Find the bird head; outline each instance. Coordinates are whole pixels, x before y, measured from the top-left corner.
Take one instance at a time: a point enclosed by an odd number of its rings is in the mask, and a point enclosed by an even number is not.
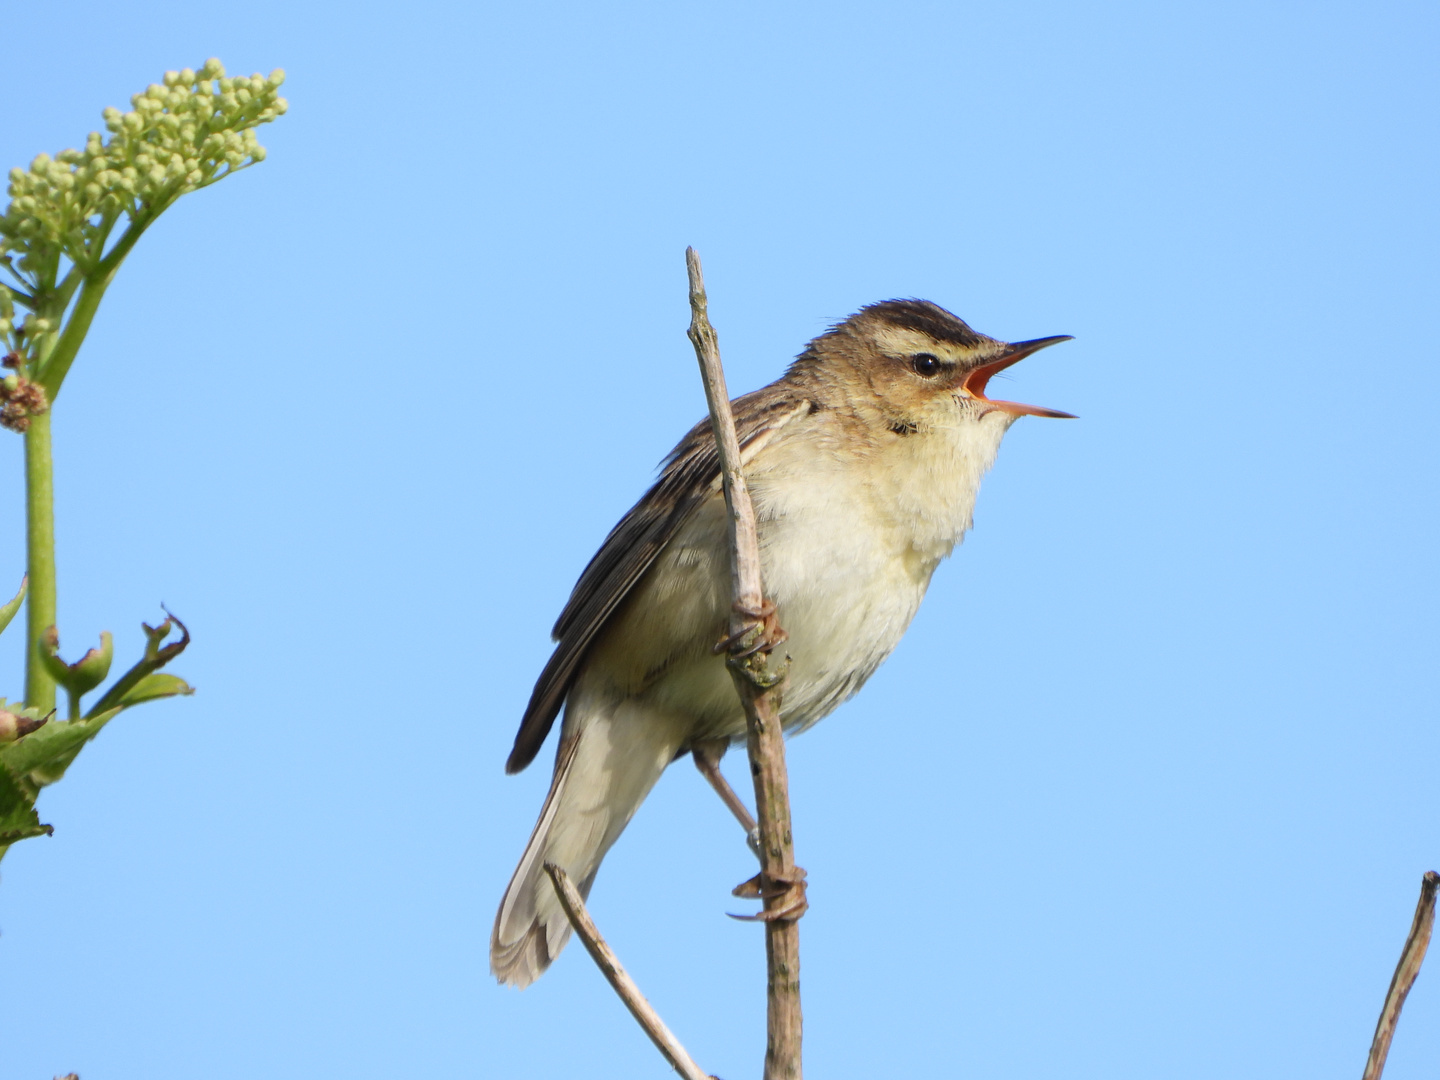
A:
[[[1066,334],[1007,344],[974,331],[964,321],[934,303],[920,300],[890,300],[867,306],[813,341],[792,367],[792,374],[814,378],[858,413],[870,416],[899,436],[936,428],[952,428],[964,420],[1008,426],[1021,415],[1068,418],[1073,415],[1052,409],[987,397],[988,384],[993,376],[1040,349],[1070,339]]]

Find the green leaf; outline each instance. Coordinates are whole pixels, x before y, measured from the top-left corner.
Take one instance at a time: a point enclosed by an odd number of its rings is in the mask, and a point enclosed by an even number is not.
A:
[[[28,575],[23,577],[19,590],[14,598],[0,607],[0,632],[4,631],[20,607],[25,598],[28,582]]]
[[[153,673],[144,677],[121,696],[119,703],[120,708],[128,708],[148,701],[180,695],[192,695],[195,691],[185,680],[172,674],[164,673]]]
[[[9,845],[20,840],[39,835],[49,835],[53,830],[51,826],[40,823],[34,804],[34,795],[5,768],[0,768],[0,858],[4,855]]]
[[[158,628],[142,623],[142,627],[147,637],[147,644],[143,658],[112,684],[86,714],[88,718],[119,706],[123,699],[148,676],[167,664],[187,648],[191,639],[187,628],[179,619],[167,613],[167,618]],[[161,643],[170,632],[172,626],[179,626],[182,639],[161,647]]]
[[[85,743],[94,738],[105,725],[122,710],[118,706],[100,714],[81,720],[63,721],[53,720],[37,730],[7,745],[0,746],[0,764],[24,785],[27,781],[37,789],[59,780]]]

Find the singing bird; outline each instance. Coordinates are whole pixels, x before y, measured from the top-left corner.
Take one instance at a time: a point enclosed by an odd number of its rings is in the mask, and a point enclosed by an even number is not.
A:
[[[778,381],[733,401],[743,466],[758,519],[764,594],[776,607],[790,662],[780,713],[787,732],[809,727],[855,693],[893,650],[915,614],[935,569],[969,530],[978,487],[1009,427],[1022,415],[1068,417],[1066,413],[986,397],[991,376],[1068,335],[1007,343],[985,336],[933,302],[905,299],[871,304],[811,341]],[[715,443],[708,418],[695,426],[665,460],[658,481],[616,525],[581,575],[552,632],[558,644],[536,683],[505,769],[516,773],[533,761],[563,704],[565,712],[551,785],[533,833],[499,907],[491,938],[491,967],[500,982],[524,988],[540,976],[563,947],[571,931],[543,865],[558,863],[586,896],[606,854],[668,764],[703,742],[745,740],[745,719],[724,659],[714,648],[726,635],[732,600],[728,528]]]

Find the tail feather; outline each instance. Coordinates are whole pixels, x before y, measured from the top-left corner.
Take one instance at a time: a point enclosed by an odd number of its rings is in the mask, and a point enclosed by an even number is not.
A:
[[[557,760],[555,774],[541,814],[499,908],[491,935],[490,966],[500,983],[525,988],[545,971],[569,939],[571,928],[543,866],[550,861],[562,867],[587,897],[603,858],[679,748],[681,736],[676,725],[631,701],[595,715],[578,716],[573,724],[569,715]],[[583,703],[572,702],[569,711],[584,713]]]

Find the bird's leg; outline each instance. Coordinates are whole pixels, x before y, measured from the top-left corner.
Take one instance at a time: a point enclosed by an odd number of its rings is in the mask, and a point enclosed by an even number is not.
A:
[[[691,753],[697,768],[709,783],[746,832],[747,844],[759,858],[759,832],[757,823],[743,801],[733,789],[721,772],[719,764],[729,745],[726,739],[696,740],[691,747]]]
[[[731,895],[748,899],[765,899],[790,893],[792,898],[783,906],[751,916],[735,915],[730,916],[743,921],[773,921],[779,919],[798,919],[808,908],[805,889],[806,871],[796,866],[791,873],[783,876],[762,872],[735,887]],[[710,784],[745,830],[749,847],[756,856],[760,857],[758,825],[743,801],[733,789],[720,771],[719,763],[728,747],[728,739],[699,740],[691,745],[691,753],[697,768]]]
[[[712,740],[691,745],[697,766],[746,829],[749,845],[762,864],[761,872],[732,890],[732,895],[742,898],[768,900],[784,897],[782,902],[755,915],[732,915],[736,920],[768,922],[799,919],[808,909],[805,870],[797,866],[784,873],[771,873],[764,870],[758,825],[720,772],[719,762],[728,746],[727,740]],[[766,599],[758,611],[735,603],[734,610],[745,619],[745,628],[724,638],[714,646],[714,653],[728,653],[727,664],[738,671],[763,691],[784,681],[789,660],[787,655],[778,672],[769,672],[767,661],[772,651],[788,639],[788,635],[778,622],[776,604]]]

